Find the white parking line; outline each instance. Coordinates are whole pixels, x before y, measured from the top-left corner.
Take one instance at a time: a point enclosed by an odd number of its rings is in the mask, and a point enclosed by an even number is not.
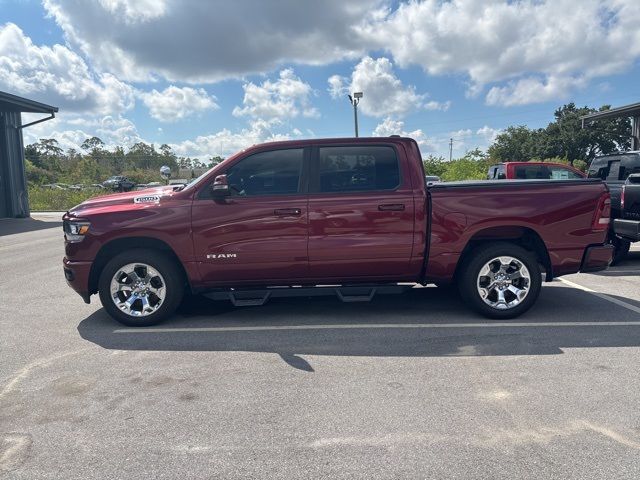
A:
[[[506,322],[468,323],[453,323],[401,324],[346,324],[292,325],[250,326],[220,327],[200,327],[152,328],[139,328],[117,329],[112,333],[181,333],[204,332],[233,332],[256,331],[301,330],[321,330],[336,329],[340,330],[359,329],[442,329],[465,328],[502,328],[525,327],[545,327],[624,326],[640,326],[640,321],[611,321],[587,322]]]
[[[634,312],[640,314],[640,307],[630,304],[618,299],[583,286],[570,281],[563,278],[559,278],[559,280],[567,285],[584,291],[592,294],[600,298],[608,301],[622,307]]]

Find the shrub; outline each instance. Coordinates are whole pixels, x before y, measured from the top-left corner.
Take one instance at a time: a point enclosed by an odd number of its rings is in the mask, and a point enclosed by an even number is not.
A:
[[[93,197],[106,194],[101,190],[65,190],[44,188],[37,186],[29,186],[29,200],[31,211],[66,211],[88,199]]]

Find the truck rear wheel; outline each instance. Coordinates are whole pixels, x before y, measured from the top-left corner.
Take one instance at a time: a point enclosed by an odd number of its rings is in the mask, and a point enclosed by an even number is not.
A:
[[[611,265],[615,265],[619,263],[625,259],[629,253],[631,242],[627,240],[614,237],[611,241],[611,243],[614,247],[613,259]]]
[[[540,267],[536,258],[533,254],[517,245],[505,242],[483,245],[471,251],[465,260],[458,275],[458,287],[462,298],[469,306],[486,317],[498,319],[505,319],[517,317],[526,311],[535,303],[541,288],[542,280]]]
[[[99,294],[103,307],[114,319],[128,326],[148,326],[157,324],[174,313],[183,296],[184,288],[183,274],[173,260],[159,251],[140,249],[132,249],[119,254],[109,261],[102,271],[99,280]]]

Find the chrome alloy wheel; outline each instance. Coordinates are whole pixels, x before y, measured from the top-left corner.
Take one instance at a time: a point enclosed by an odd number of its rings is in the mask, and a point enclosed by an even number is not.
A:
[[[505,310],[513,308],[520,304],[526,297],[529,293],[531,282],[529,270],[521,261],[513,257],[507,256],[500,256],[489,261],[483,266],[478,275],[476,284],[478,292],[485,303],[493,308],[501,310]]]
[[[159,309],[166,297],[166,283],[161,274],[153,267],[144,263],[130,263],[119,268],[113,276],[110,285],[111,298],[117,307],[126,314],[135,317],[142,317],[150,315]]]

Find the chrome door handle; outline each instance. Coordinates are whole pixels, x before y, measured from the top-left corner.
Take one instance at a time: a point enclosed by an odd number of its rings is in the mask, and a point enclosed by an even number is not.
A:
[[[301,215],[301,209],[295,208],[287,208],[285,209],[276,209],[274,210],[274,214],[278,216],[296,216]]]
[[[403,204],[380,204],[382,205],[378,205],[378,210],[381,211],[404,211],[405,209],[405,205]]]

